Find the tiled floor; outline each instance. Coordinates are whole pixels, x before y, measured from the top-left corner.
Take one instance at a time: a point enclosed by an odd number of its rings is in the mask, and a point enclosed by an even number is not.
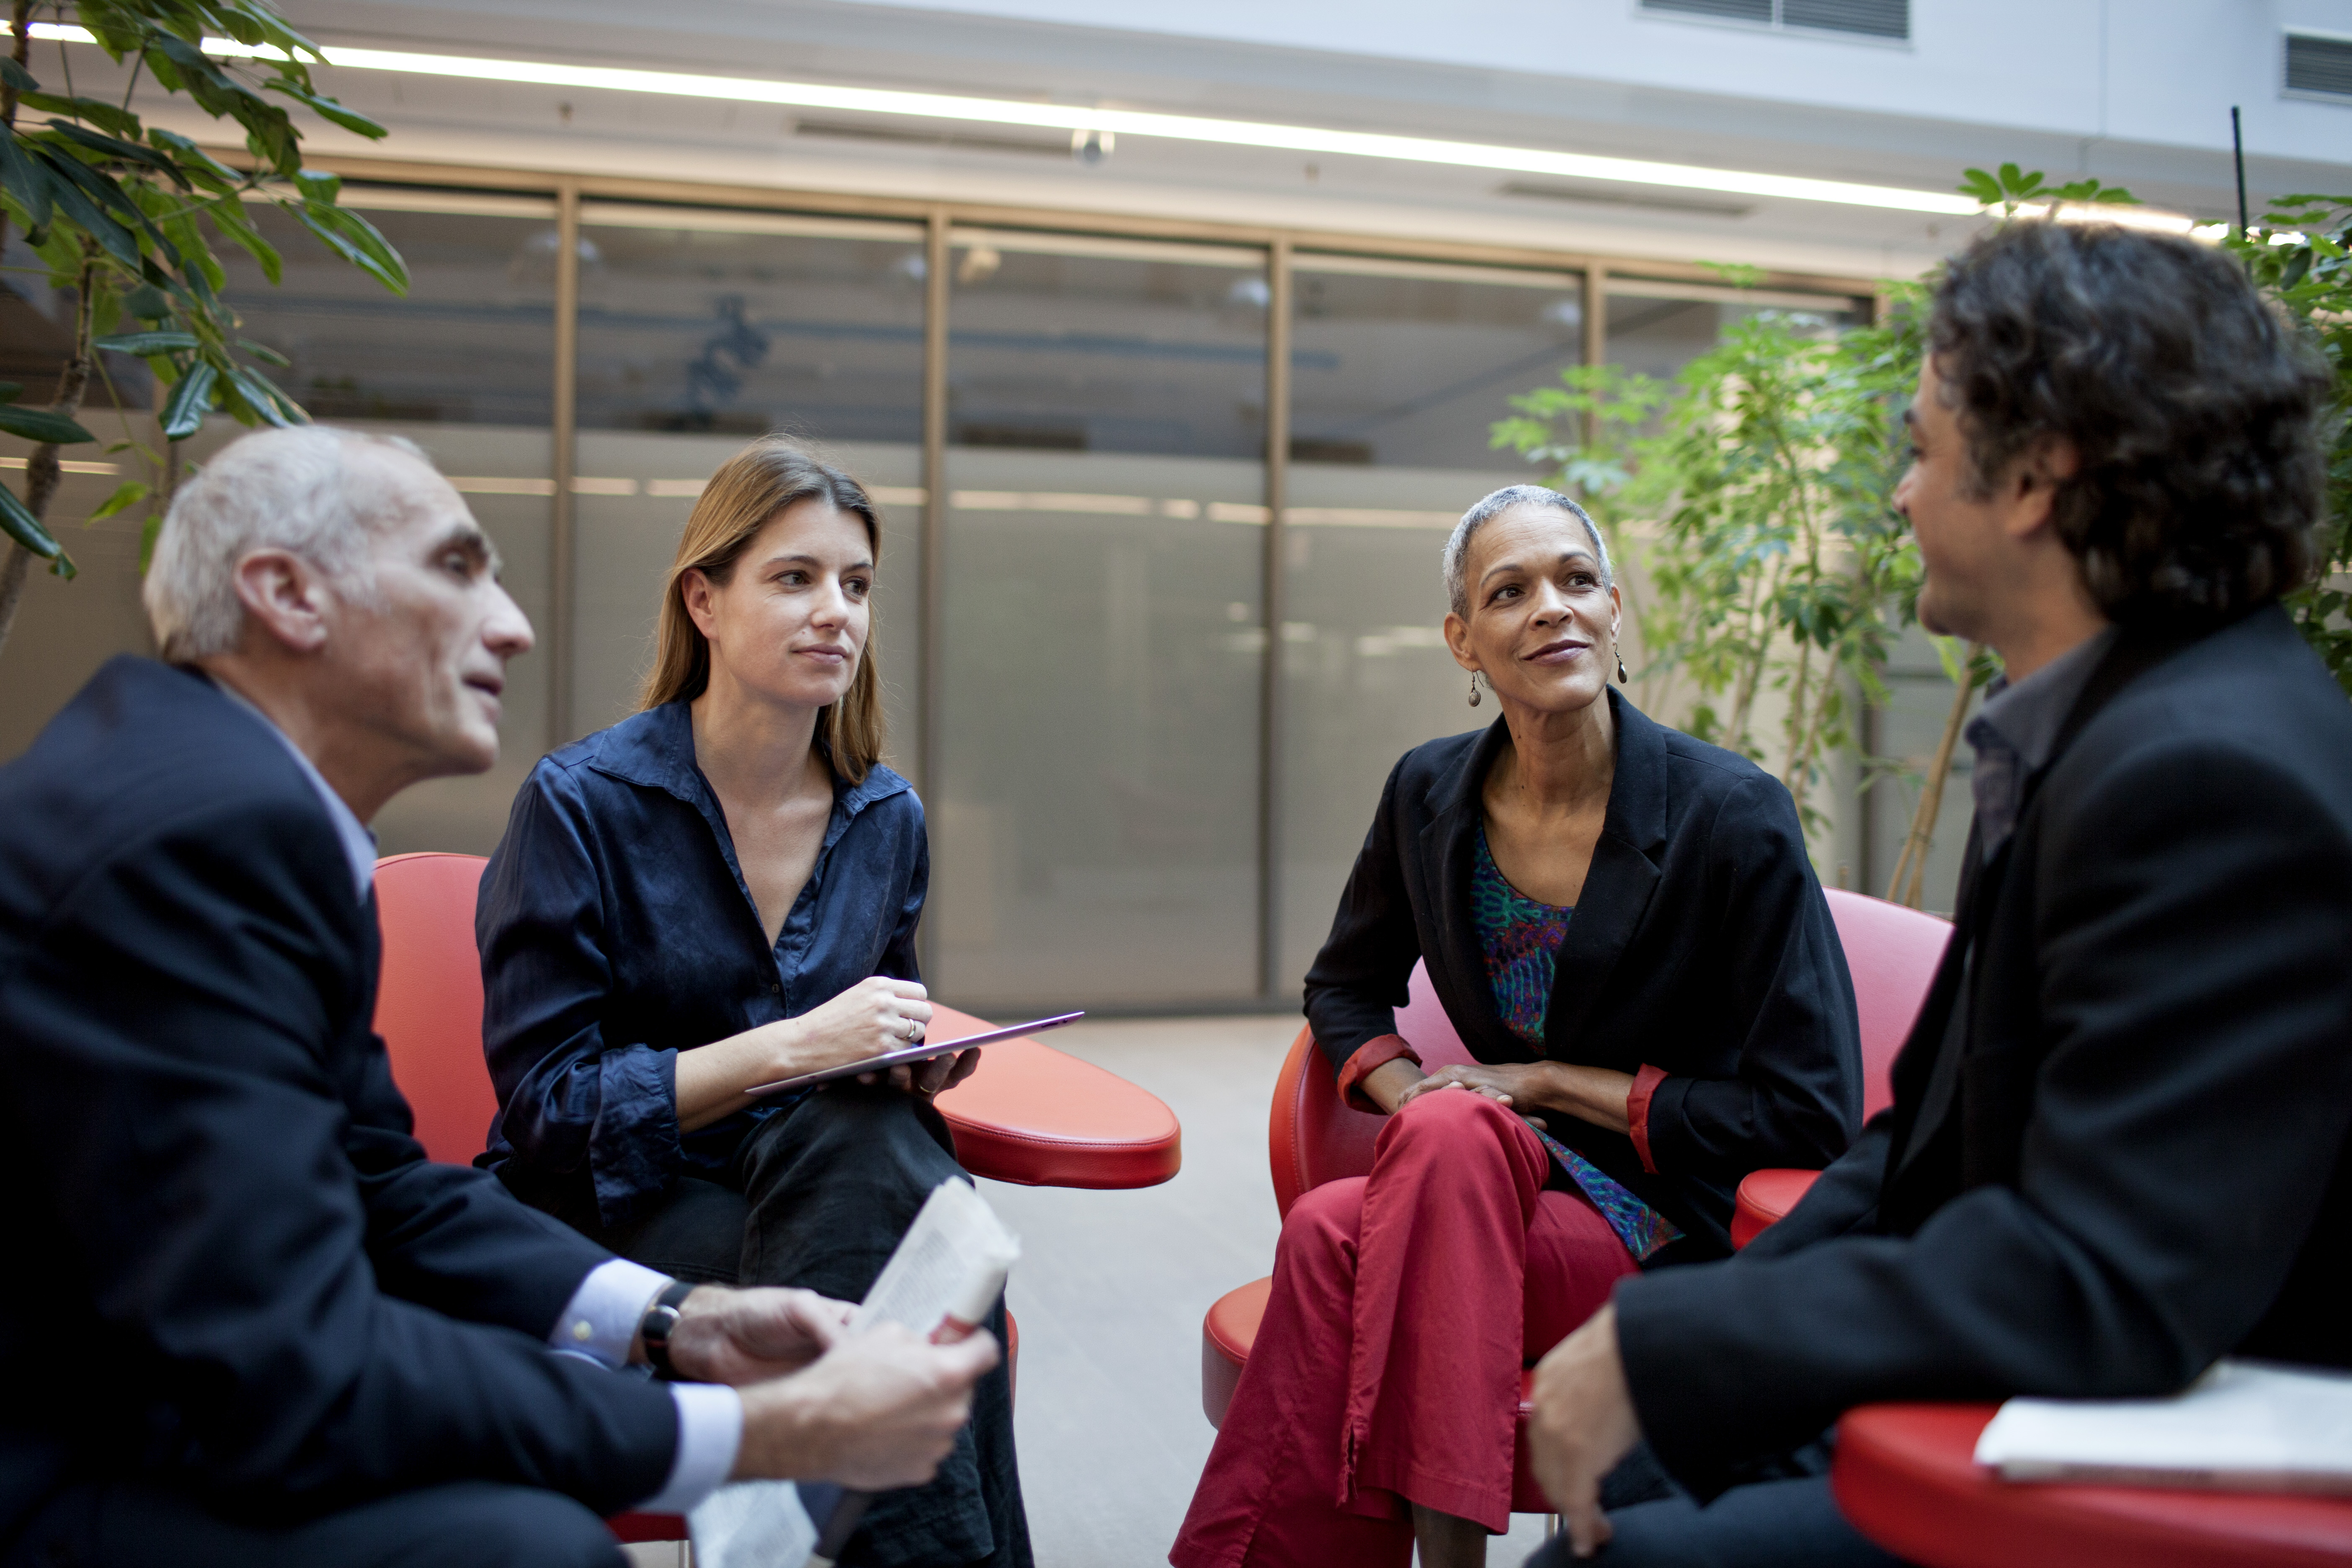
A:
[[[1125,1193],[982,1184],[985,1194],[1024,1243],[1008,1297],[1024,1332],[1015,1423],[1033,1542],[1040,1568],[1154,1568],[1163,1563],[1213,1436],[1200,1406],[1200,1331],[1203,1313],[1223,1291],[1269,1271],[1278,1229],[1267,1160],[1266,1119],[1273,1084],[1299,1022],[1291,1017],[1158,1019],[1081,1025],[1055,1034],[1052,1042],[1157,1093],[1182,1121],[1183,1170],[1165,1185]],[[1489,1563],[1515,1568],[1542,1540],[1540,1516],[1517,1516],[1511,1534],[1490,1543]],[[642,1568],[676,1562],[671,1549],[640,1548]]]
[[[1294,1017],[1160,1019],[1077,1026],[1057,1034],[1053,1043],[1148,1088],[1172,1107],[1183,1126],[1183,1170],[1164,1186],[1126,1193],[984,1185],[987,1197],[1022,1237],[1024,1254],[1008,1291],[1024,1334],[1015,1424],[1032,1532],[1040,1568],[1153,1568],[1163,1563],[1213,1436],[1199,1405],[1202,1316],[1223,1291],[1269,1271],[1278,1228],[1267,1158],[1267,1111],[1276,1077],[1299,1021]],[[1511,1534],[1490,1543],[1489,1563],[1514,1568],[1542,1541],[1540,1516],[1517,1516]]]

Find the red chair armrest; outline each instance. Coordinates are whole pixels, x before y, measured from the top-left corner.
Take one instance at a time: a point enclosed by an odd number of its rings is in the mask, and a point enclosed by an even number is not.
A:
[[[1737,1193],[1730,1238],[1735,1248],[1743,1247],[1766,1228],[1786,1215],[1805,1194],[1821,1173],[1817,1171],[1776,1168],[1753,1171],[1741,1182]]]
[[[1181,1167],[1181,1129],[1175,1115],[1156,1097],[1114,1074],[1025,1037],[988,1047],[971,1078],[939,1097],[936,1104],[952,1130],[961,1163],[975,1175],[1018,1184],[1111,1189],[1144,1187],[1170,1181]],[[941,1038],[984,1031],[992,1026],[952,1009],[935,1005],[930,1030]]]

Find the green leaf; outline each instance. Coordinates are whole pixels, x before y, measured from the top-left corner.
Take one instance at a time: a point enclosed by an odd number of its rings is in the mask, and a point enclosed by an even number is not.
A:
[[[176,384],[161,414],[161,426],[167,439],[178,441],[194,434],[202,427],[205,415],[213,407],[213,395],[219,373],[210,362],[199,362]]]
[[[168,296],[154,285],[142,283],[131,290],[123,297],[124,309],[134,318],[150,321],[161,320],[172,314],[172,308]]]
[[[23,391],[22,384],[13,383],[0,383],[0,405],[13,403]]]
[[[47,175],[30,159],[13,129],[0,126],[0,187],[4,187],[22,210],[29,228],[36,231],[47,229],[50,222],[51,196]]]
[[[68,416],[45,409],[27,408],[10,404],[0,405],[0,431],[31,441],[55,445],[66,445],[95,442],[97,438]]]
[[[175,164],[163,154],[138,143],[89,131],[65,121],[52,120],[47,122],[52,130],[78,144],[104,156],[131,163],[152,169],[183,188],[188,188],[189,183]]]
[[[246,183],[244,175],[220,163],[194,141],[176,132],[158,128],[150,128],[147,132],[148,142],[173,155],[186,177],[197,184],[219,194],[234,193]]]
[[[274,425],[284,426],[311,423],[309,415],[268,378],[257,371],[238,367],[230,374],[240,393],[263,418]]]
[[[235,196],[226,196],[205,206],[205,214],[217,230],[253,256],[272,286],[278,285],[282,277],[282,258],[276,247],[264,238],[245,216],[242,203]]]
[[[18,90],[20,94],[39,90],[39,83],[24,66],[4,54],[0,54],[0,83]]]
[[[194,334],[179,331],[153,330],[122,334],[94,340],[95,348],[142,357],[181,351],[193,351],[202,346]]]
[[[1987,205],[1998,204],[2003,197],[2000,184],[1992,174],[1981,169],[1969,168],[1964,171],[1963,181],[1957,190]]]
[[[263,363],[280,369],[290,368],[292,362],[284,354],[267,345],[249,339],[240,337],[236,340],[237,345]]]
[[[341,183],[340,176],[329,172],[305,168],[297,171],[292,177],[304,201],[324,205],[333,205],[338,198]]]
[[[86,121],[122,136],[136,137],[142,133],[139,116],[102,100],[85,97],[68,97],[38,92],[27,92],[20,95],[19,103],[46,112]]]
[[[277,204],[327,245],[397,295],[406,296],[409,280],[404,262],[373,226],[354,213],[333,205],[281,202]]]
[[[139,246],[130,230],[105,213],[68,170],[79,171],[80,178],[97,182],[97,178],[75,161],[37,144],[27,144],[27,149],[49,175],[48,188],[59,214],[89,236],[126,268],[135,271],[140,268]]]
[[[151,487],[144,482],[133,480],[121,484],[86,519],[83,527],[91,526],[121,512],[146,499],[151,492]]]
[[[5,486],[0,486],[0,532],[4,532],[16,544],[38,558],[54,561],[64,555],[61,547],[15,493]]]
[[[386,128],[366,116],[346,108],[332,99],[316,93],[281,75],[264,83],[265,89],[278,91],[293,98],[334,124],[373,140],[380,140],[388,134]]]

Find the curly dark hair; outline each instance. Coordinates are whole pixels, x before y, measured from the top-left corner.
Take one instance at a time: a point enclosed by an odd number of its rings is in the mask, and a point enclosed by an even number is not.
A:
[[[2263,301],[2231,256],[2184,238],[2108,225],[2017,221],[1980,238],[1951,265],[1935,297],[1927,334],[1944,400],[1961,421],[1979,495],[1988,495],[2018,458],[2048,437],[2071,443],[2080,466],[2054,489],[2053,525],[2081,566],[2092,598],[2116,621],[2230,617],[2298,588],[2316,567],[2325,471],[2317,424],[2329,384],[2314,353]]]

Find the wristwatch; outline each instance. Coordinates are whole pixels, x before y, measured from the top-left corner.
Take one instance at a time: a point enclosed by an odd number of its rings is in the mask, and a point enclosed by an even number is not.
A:
[[[666,1288],[646,1311],[638,1331],[647,1361],[656,1376],[667,1379],[676,1376],[669,1356],[669,1337],[680,1319],[682,1303],[696,1287],[691,1281],[677,1280]]]

